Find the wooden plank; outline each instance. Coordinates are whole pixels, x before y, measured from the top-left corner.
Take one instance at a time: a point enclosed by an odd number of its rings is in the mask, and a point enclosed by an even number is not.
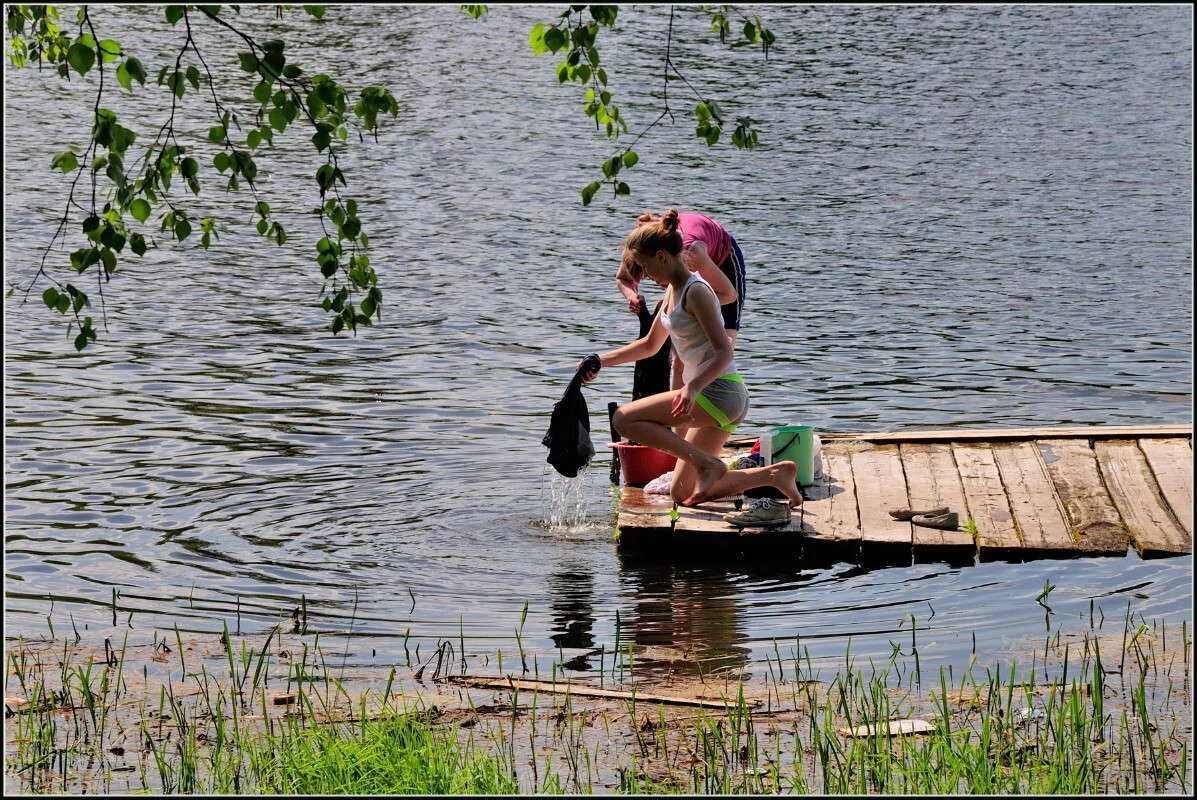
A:
[[[1049,439],[1037,442],[1049,475],[1066,511],[1078,551],[1089,554],[1125,554],[1128,546],[1129,536],[1102,480],[1095,453],[1086,440]]]
[[[1054,439],[1077,438],[1095,439],[1104,438],[1192,437],[1193,424],[1171,425],[1063,427],[1057,428],[1020,428],[915,430],[894,432],[837,433],[819,431],[819,436],[824,442],[842,440],[862,440],[878,443],[925,442],[949,442]]]
[[[565,681],[550,682],[518,679],[507,677],[495,678],[480,676],[448,676],[445,680],[451,683],[474,687],[502,690],[518,690],[533,693],[539,692],[571,695],[581,697],[625,700],[634,700],[639,702],[689,706],[721,710],[728,710],[730,701],[683,697],[645,693],[602,689]],[[760,705],[760,700],[747,700],[746,704],[753,707]]]
[[[1145,455],[1156,480],[1172,512],[1191,538],[1193,531],[1193,459],[1190,439],[1169,439],[1159,440],[1139,439],[1139,446]]]
[[[850,458],[855,484],[859,511],[862,546],[879,545],[912,544],[912,523],[895,520],[888,514],[888,510],[908,507],[909,499],[898,446],[893,444],[881,444],[868,449],[851,451]]]
[[[825,443],[821,449],[822,475],[816,479],[815,485],[804,489],[804,503],[801,518],[801,531],[804,537],[817,541],[840,543],[860,543],[861,535],[855,484],[849,453],[855,446],[844,443]]]
[[[945,507],[964,518],[967,509],[962,486],[950,445],[946,444],[913,444],[900,444],[900,453],[909,495],[909,508],[918,510]],[[945,531],[913,525],[913,543],[915,547],[976,547],[971,534],[965,531]]]
[[[1165,501],[1144,456],[1134,440],[1116,440],[1105,442],[1095,442],[1094,450],[1108,489],[1116,507],[1127,527],[1137,550],[1143,555],[1178,554],[1191,552],[1190,535],[1178,525],[1169,512]]]
[[[1017,530],[1024,548],[1063,551],[1075,549],[1075,543],[1068,524],[1065,511],[1056,493],[1037,446],[1031,442],[997,443],[991,448],[1000,474]]]
[[[620,489],[620,506],[616,525],[622,530],[643,529],[663,529],[667,531],[674,526],[670,513],[673,507],[673,500],[667,495],[646,495],[642,488],[625,486]]]
[[[972,443],[954,443],[952,447],[968,506],[968,517],[974,521],[977,529],[977,540],[982,556],[988,551],[1003,551],[1020,549],[1021,545],[993,452],[987,445]],[[966,524],[962,518],[962,527]]]

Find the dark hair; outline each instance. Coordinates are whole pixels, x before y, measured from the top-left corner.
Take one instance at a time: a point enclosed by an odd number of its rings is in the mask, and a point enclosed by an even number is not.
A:
[[[679,227],[679,211],[671,209],[659,218],[653,216],[651,212],[646,212],[638,218],[636,228],[627,236],[621,262],[620,272],[639,282],[644,276],[643,268],[636,260],[636,254],[653,255],[663,249],[673,255],[681,255],[683,242]]]

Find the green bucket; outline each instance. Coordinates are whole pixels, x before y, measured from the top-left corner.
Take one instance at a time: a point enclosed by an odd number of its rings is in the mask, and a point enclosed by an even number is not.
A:
[[[797,466],[797,481],[799,485],[805,486],[814,484],[814,444],[815,436],[812,426],[791,425],[774,429],[771,436],[772,450],[771,463],[787,460],[793,461]]]

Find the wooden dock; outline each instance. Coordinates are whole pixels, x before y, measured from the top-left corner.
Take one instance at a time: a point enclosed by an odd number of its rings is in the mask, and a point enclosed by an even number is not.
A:
[[[678,509],[667,496],[647,495],[640,488],[622,487],[617,524],[621,549],[657,546],[684,550],[700,543],[736,546],[779,545],[810,551],[828,549],[839,557],[892,560],[979,560],[1108,555],[1126,555],[1131,545],[1143,558],[1191,554],[1193,511],[1192,425],[1025,429],[943,430],[841,434],[820,432],[822,473],[814,486],[802,487],[806,503],[785,528],[737,530],[721,518],[735,507],[731,498]],[[944,507],[959,513],[959,531],[941,531],[891,519],[889,509]],[[754,440],[732,440],[724,456],[746,453]]]

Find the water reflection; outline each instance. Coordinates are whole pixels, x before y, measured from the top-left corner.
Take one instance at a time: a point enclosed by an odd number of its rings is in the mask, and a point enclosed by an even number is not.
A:
[[[747,666],[750,649],[746,647],[745,621],[736,584],[725,566],[712,567],[666,561],[647,561],[621,554],[620,587],[630,610],[623,618],[624,636],[634,644],[635,672],[643,678],[700,677],[739,673]]]

